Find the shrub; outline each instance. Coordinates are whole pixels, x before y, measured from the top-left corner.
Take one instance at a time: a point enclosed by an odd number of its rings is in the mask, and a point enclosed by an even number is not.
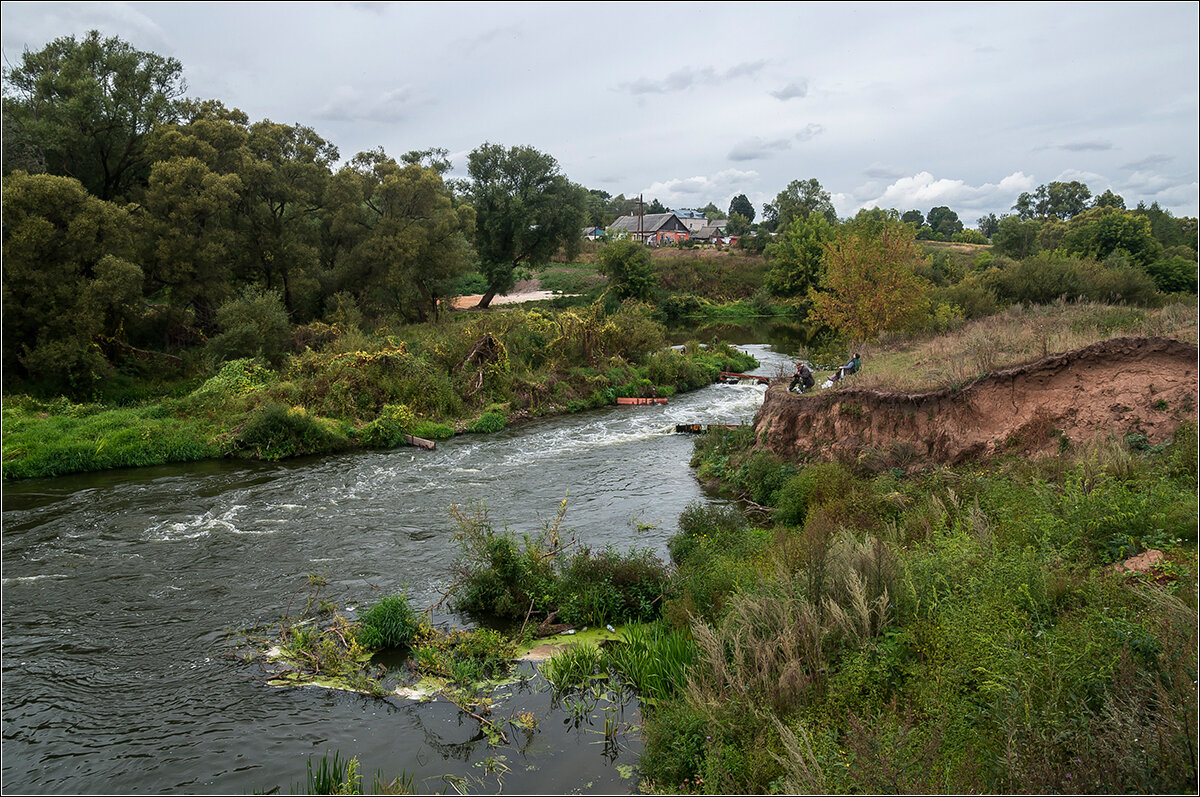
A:
[[[290,408],[284,405],[272,402],[263,405],[253,411],[234,439],[234,446],[261,459],[276,460],[288,457],[342,450],[350,445],[349,441],[333,421],[311,417],[303,407]]]
[[[503,430],[507,425],[507,419],[501,414],[494,412],[486,412],[479,417],[468,429],[471,433],[492,433]]]
[[[357,640],[362,647],[373,650],[384,649],[401,649],[409,646],[417,633],[419,626],[418,617],[403,594],[386,596],[367,610],[361,617]]]
[[[802,525],[811,509],[845,499],[851,492],[854,477],[839,463],[822,463],[806,467],[790,479],[780,488],[773,517],[777,522],[787,525]]]
[[[380,413],[375,419],[358,431],[356,437],[361,445],[377,448],[391,448],[399,445],[415,424],[413,413],[404,404],[389,404],[384,406]]]
[[[580,625],[598,625],[650,620],[658,616],[660,599],[668,583],[666,567],[649,549],[622,554],[609,547],[597,554],[587,548],[571,557],[563,569],[556,591],[563,621]]]
[[[217,326],[222,331],[208,342],[208,355],[218,362],[238,357],[262,357],[275,364],[282,360],[290,338],[291,325],[281,297],[274,291],[261,291],[249,286],[240,296],[219,306],[216,315]]]

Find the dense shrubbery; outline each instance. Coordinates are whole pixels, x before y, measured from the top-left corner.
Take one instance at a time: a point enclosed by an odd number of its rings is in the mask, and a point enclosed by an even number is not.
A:
[[[632,550],[624,554],[609,548],[596,552],[586,548],[568,556],[558,531],[565,511],[565,501],[555,521],[534,534],[527,534],[519,540],[511,531],[494,529],[483,506],[455,514],[460,524],[459,542],[463,552],[456,566],[458,576],[453,603],[458,610],[512,619],[555,616],[562,622],[578,625],[598,625],[655,619],[660,611],[662,597],[668,582],[666,566],[649,552]]]
[[[811,466],[787,476],[786,465],[750,450],[752,439],[738,433],[711,433],[696,444],[699,469],[736,492],[756,494],[775,506],[775,530],[760,531],[719,509],[691,507],[669,547],[679,570],[673,602],[694,601],[687,611],[665,611],[664,618],[690,631],[699,648],[686,688],[647,712],[642,770],[660,788],[736,793],[782,792],[1169,791],[1191,788],[1196,744],[1196,429],[1185,423],[1171,444],[1153,447],[1140,440],[1101,442],[1058,457],[934,471],[907,477],[889,470],[874,476],[835,465]],[[1165,562],[1147,575],[1116,575],[1108,564],[1152,546],[1166,552]],[[731,577],[740,563],[750,563],[742,580]]]
[[[361,614],[356,638],[361,647],[373,650],[384,649],[402,649],[411,645],[420,628],[419,618],[413,610],[404,595],[390,595],[383,598]]]

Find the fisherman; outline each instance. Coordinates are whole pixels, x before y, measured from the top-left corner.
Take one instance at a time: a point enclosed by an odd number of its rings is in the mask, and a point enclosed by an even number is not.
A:
[[[802,393],[815,385],[815,379],[810,369],[805,361],[798,361],[795,373],[789,386],[789,392],[797,392]],[[797,385],[801,388],[797,391]]]
[[[846,376],[856,373],[861,369],[861,358],[859,353],[855,353],[851,359],[846,364],[842,366],[822,384],[822,388],[829,388]]]

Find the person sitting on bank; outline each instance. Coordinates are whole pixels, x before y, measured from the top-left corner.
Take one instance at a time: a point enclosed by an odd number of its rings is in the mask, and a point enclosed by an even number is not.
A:
[[[856,373],[861,369],[861,359],[860,354],[855,353],[853,357],[844,365],[837,369],[822,386],[824,388],[830,387],[835,383],[841,380],[844,376]]]
[[[804,361],[799,361],[797,365],[795,373],[789,386],[789,391],[794,391],[799,384],[801,393],[809,389],[815,385],[815,379],[811,371],[808,366]]]

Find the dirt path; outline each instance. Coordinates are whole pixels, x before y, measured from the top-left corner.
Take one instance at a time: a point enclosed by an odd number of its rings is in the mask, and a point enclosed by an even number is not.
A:
[[[517,282],[509,293],[501,296],[499,295],[493,298],[491,305],[515,304],[552,298],[557,294],[551,291],[540,290],[540,282],[536,278]],[[483,294],[455,297],[450,305],[455,309],[468,309],[476,307]]]
[[[1030,455],[1049,452],[1099,436],[1143,434],[1154,444],[1168,440],[1182,421],[1197,419],[1197,345],[1166,338],[1118,338],[985,376],[963,387],[916,394],[883,393],[846,387],[802,396],[786,392],[787,380],[773,382],[754,424],[765,446],[789,458],[805,455],[820,459],[860,456],[870,450],[897,466],[929,461],[953,463],[1009,451]]]

